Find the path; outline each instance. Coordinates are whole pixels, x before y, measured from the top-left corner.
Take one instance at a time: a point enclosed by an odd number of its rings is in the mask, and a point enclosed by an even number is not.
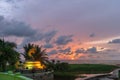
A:
[[[84,74],[81,76],[87,76],[84,78],[77,78],[74,80],[85,80],[95,77],[106,76],[110,74]],[[98,80],[112,80],[114,79],[109,79],[104,77],[100,79]]]

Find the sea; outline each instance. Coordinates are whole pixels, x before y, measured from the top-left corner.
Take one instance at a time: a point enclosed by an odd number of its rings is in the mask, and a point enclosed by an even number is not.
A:
[[[102,64],[115,65],[120,65],[120,60],[61,60],[61,62],[66,62],[70,64]]]

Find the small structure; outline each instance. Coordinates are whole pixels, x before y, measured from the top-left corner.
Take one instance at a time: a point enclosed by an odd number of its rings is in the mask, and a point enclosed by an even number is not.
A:
[[[43,63],[42,65],[40,61],[26,61],[23,66],[24,69],[29,69],[30,70],[34,68],[35,69],[45,69],[46,67]]]

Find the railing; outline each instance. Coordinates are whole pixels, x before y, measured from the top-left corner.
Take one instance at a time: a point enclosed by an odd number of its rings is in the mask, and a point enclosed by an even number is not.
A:
[[[6,73],[0,72],[0,80],[34,80],[32,79],[31,79],[21,75],[20,73],[15,73],[14,75],[12,71],[8,71],[8,73]]]

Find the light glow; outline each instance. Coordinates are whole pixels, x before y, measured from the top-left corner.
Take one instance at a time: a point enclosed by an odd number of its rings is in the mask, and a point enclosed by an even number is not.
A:
[[[72,57],[71,60],[74,60],[76,58]]]
[[[34,69],[32,68],[39,69],[44,69],[45,67],[46,66],[42,64],[38,61],[26,61],[24,65],[24,68],[27,69]]]

